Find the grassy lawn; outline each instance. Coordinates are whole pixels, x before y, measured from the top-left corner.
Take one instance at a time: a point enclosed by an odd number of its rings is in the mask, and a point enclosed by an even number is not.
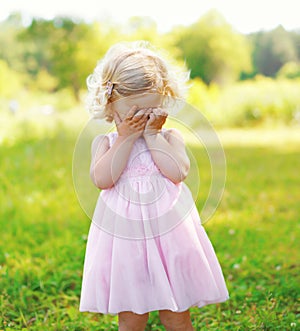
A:
[[[72,181],[72,157],[74,146],[80,127],[59,118],[51,124],[52,119],[44,120],[42,131],[28,121],[18,121],[8,118],[1,124],[0,157],[1,172],[0,203],[1,240],[0,245],[0,330],[45,330],[49,331],[70,330],[117,330],[117,317],[78,312],[83,261],[87,234],[90,222],[78,203]],[[222,130],[219,135],[223,144],[227,161],[227,180],[222,202],[211,220],[204,225],[219,257],[230,294],[230,300],[222,304],[190,309],[195,330],[296,330],[300,329],[299,316],[299,245],[300,195],[300,128],[294,128],[238,130]],[[164,330],[159,321],[157,312],[152,312],[146,330]],[[193,153],[197,156],[197,147],[192,146]]]

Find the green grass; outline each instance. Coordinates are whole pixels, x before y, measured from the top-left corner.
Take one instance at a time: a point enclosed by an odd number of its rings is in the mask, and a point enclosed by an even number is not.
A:
[[[0,157],[1,172],[0,203],[1,240],[0,245],[0,330],[32,330],[36,331],[83,330],[117,330],[117,317],[88,313],[79,313],[78,309],[86,239],[90,221],[80,207],[75,194],[72,181],[72,155],[80,124],[74,126],[71,113],[60,117],[48,117],[37,125],[28,120],[3,117],[1,132]],[[212,219],[204,225],[220,260],[230,294],[230,300],[222,304],[190,309],[195,330],[299,330],[299,318],[299,255],[300,185],[300,128],[281,128],[281,129],[229,130],[220,132],[227,159],[227,182],[222,202]],[[151,312],[147,330],[164,330],[159,321],[157,312]],[[197,146],[190,149],[197,155]]]

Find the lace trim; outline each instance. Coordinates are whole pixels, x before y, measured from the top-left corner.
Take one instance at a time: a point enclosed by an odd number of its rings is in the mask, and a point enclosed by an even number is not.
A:
[[[110,147],[112,146],[116,139],[118,135],[119,134],[115,131],[108,133],[109,143]],[[162,128],[161,133],[163,135],[165,134],[166,130],[165,128]],[[137,141],[138,142],[140,141],[140,137]]]
[[[121,177],[125,177],[150,176],[154,174],[159,174],[160,172],[153,160],[150,152],[146,144],[145,140],[141,137],[136,140],[133,147],[126,166],[121,176]],[[117,132],[111,132],[108,134],[110,147],[112,146],[115,141],[117,137]]]

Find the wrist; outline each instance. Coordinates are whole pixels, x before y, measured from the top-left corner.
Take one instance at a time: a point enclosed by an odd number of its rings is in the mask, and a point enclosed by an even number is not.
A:
[[[156,131],[155,133],[147,133],[143,136],[146,142],[151,144],[154,143],[156,143],[160,136],[161,136],[160,131]]]
[[[122,134],[120,135],[119,133],[118,138],[118,140],[122,143],[128,143],[132,144],[133,143],[137,140],[140,135],[140,134],[123,135]]]
[[[155,136],[161,133],[161,130],[153,130],[149,129],[151,130],[144,130],[143,135],[145,137],[151,136]]]

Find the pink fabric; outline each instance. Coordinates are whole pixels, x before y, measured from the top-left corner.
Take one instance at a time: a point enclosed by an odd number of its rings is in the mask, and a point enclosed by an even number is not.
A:
[[[132,311],[139,314],[151,311],[166,309],[179,312],[194,306],[202,307],[207,304],[222,302],[229,298],[222,271],[211,243],[202,225],[190,191],[184,183],[176,185],[161,174],[153,161],[143,138],[139,138],[134,146],[125,170],[113,188],[101,192],[96,206],[89,232],[84,265],[79,311],[85,311],[115,314],[122,311]],[[110,132],[109,138],[112,145],[118,134]]]

